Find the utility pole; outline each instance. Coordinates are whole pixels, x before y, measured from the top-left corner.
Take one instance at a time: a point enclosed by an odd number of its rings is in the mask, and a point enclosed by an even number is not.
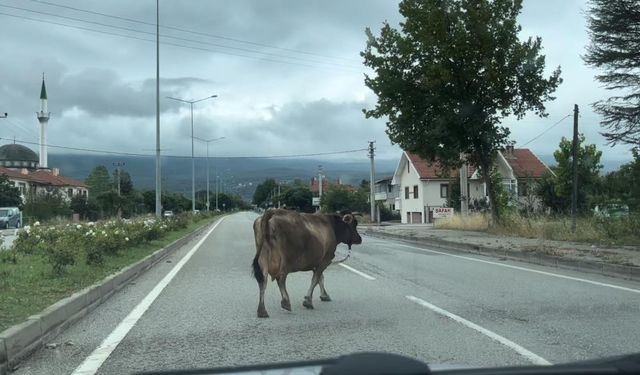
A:
[[[279,180],[278,185],[278,209],[282,208],[281,207],[281,183]]]
[[[206,187],[206,205],[207,211],[210,211],[210,177],[209,168],[210,170],[209,163],[209,143],[215,141],[220,140],[226,137],[222,137],[211,139],[205,139],[197,137],[192,137],[206,143],[206,148],[207,152],[206,157],[206,182],[207,180]],[[216,192],[216,201],[217,199],[217,190]],[[217,210],[217,203],[216,208]]]
[[[161,206],[161,178],[160,155],[160,119],[159,78],[160,78],[159,71],[159,0],[157,0],[156,3],[156,156],[155,165],[156,169],[155,188],[155,213],[156,217],[160,218],[162,213]]]
[[[322,210],[321,209],[321,205],[323,190],[323,172],[322,165],[318,165],[318,190],[319,194],[318,211]]]
[[[375,141],[369,141],[369,156],[371,164],[370,169],[370,212],[372,221],[376,221],[375,202],[375,194],[374,190],[375,180],[374,182],[375,176],[375,165],[374,161],[375,149],[374,145]]]
[[[117,188],[118,196],[121,196],[121,173],[120,168],[126,164],[123,162],[116,162],[112,165],[116,167],[117,179]]]
[[[577,167],[578,161],[578,123],[579,109],[577,103],[574,106],[574,117],[573,132],[572,155],[572,168],[573,178],[572,195],[571,204],[572,224],[571,229],[574,234],[576,230],[577,202],[578,188],[578,171]]]
[[[194,145],[194,135],[193,112],[193,104],[206,100],[210,99],[217,98],[217,95],[212,95],[196,100],[186,100],[178,98],[172,97],[166,97],[168,99],[181,102],[190,104],[191,134],[191,153],[192,175],[192,213],[195,213],[196,209],[195,184],[195,168]]]
[[[461,194],[460,198],[461,202],[461,214],[467,216],[468,214],[468,165],[465,159],[464,154],[461,154],[461,159],[463,159],[463,163],[460,170],[460,190]]]

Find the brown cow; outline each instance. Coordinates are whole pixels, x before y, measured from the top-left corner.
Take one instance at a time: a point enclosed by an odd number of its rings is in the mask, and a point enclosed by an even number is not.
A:
[[[263,216],[256,219],[253,226],[256,245],[256,254],[253,261],[253,272],[259,286],[260,293],[258,311],[258,317],[269,317],[264,305],[264,296],[268,276],[277,281],[282,296],[281,307],[291,312],[291,306],[286,287],[286,278],[289,273],[301,271],[313,271],[310,287],[304,299],[303,306],[309,309],[313,309],[312,294],[316,285],[320,285],[321,294],[320,298],[323,302],[331,300],[324,287],[324,282],[323,272],[330,264],[335,255],[336,248],[339,243],[346,243],[350,249],[352,244],[361,244],[362,240],[357,231],[357,221],[351,213],[346,213],[342,216],[322,214],[303,214],[292,211],[273,209],[265,212]]]

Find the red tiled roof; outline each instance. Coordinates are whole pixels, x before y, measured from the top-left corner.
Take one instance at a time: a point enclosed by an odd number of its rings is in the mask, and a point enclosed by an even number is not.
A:
[[[448,179],[450,174],[451,178],[459,175],[459,169],[452,170],[448,173],[442,170],[442,168],[438,162],[431,163],[426,161],[417,155],[409,152],[406,153],[414,167],[418,172],[420,179]],[[474,166],[468,165],[468,177],[472,176],[476,169]]]
[[[513,152],[505,151],[501,152],[513,170],[516,177],[523,178],[540,178],[551,173],[550,169],[528,149],[513,149]]]
[[[55,175],[51,172],[44,170],[40,170],[34,172],[30,174],[35,182],[39,182],[44,184],[48,184],[56,186],[68,186],[87,187],[87,185],[83,182],[59,175]]]
[[[26,174],[24,174],[19,171],[6,168],[0,166],[0,175],[5,175],[10,178],[25,180],[44,185],[63,186],[87,187],[87,185],[83,182],[59,175],[55,176],[52,172],[45,170],[40,170],[32,172],[30,171]]]
[[[319,185],[318,180],[314,179],[311,182],[310,187],[310,191],[313,193],[318,193],[319,191]],[[327,190],[329,186],[329,182],[327,179],[323,179],[322,184],[323,191],[325,191]]]
[[[28,180],[29,176],[25,174],[23,174],[19,171],[14,170],[3,167],[0,167],[0,175],[4,175],[10,178],[23,179]]]

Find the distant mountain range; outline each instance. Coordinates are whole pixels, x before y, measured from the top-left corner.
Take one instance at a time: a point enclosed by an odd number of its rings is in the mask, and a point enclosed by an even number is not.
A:
[[[210,190],[215,191],[215,174],[220,175],[221,191],[237,193],[247,200],[251,199],[256,185],[268,178],[274,178],[281,181],[292,181],[296,179],[307,181],[318,174],[318,166],[322,164],[323,174],[332,181],[340,179],[343,183],[357,185],[364,179],[369,180],[369,159],[357,160],[281,159],[210,158]],[[142,190],[155,188],[155,159],[151,157],[117,156],[110,156],[87,154],[49,154],[49,166],[60,169],[63,175],[84,181],[94,167],[102,165],[112,171],[116,169],[113,164],[119,162],[125,164],[123,168],[131,175],[135,188]],[[191,194],[191,158],[161,158],[163,190]],[[195,158],[196,190],[206,189],[206,158]],[[376,160],[377,178],[393,174],[397,164],[397,160]]]

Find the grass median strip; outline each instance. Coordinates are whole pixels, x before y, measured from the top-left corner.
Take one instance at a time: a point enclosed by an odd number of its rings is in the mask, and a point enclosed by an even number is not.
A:
[[[185,227],[167,232],[158,239],[143,242],[118,252],[116,255],[105,256],[99,264],[90,264],[83,260],[76,261],[75,264],[66,266],[63,272],[57,272],[52,269],[51,260],[47,255],[39,253],[29,254],[11,254],[7,252],[0,253],[0,321],[0,332],[11,326],[24,320],[29,316],[37,313],[55,302],[97,282],[178,239],[212,222],[215,218],[206,218],[195,222],[191,221]]]

